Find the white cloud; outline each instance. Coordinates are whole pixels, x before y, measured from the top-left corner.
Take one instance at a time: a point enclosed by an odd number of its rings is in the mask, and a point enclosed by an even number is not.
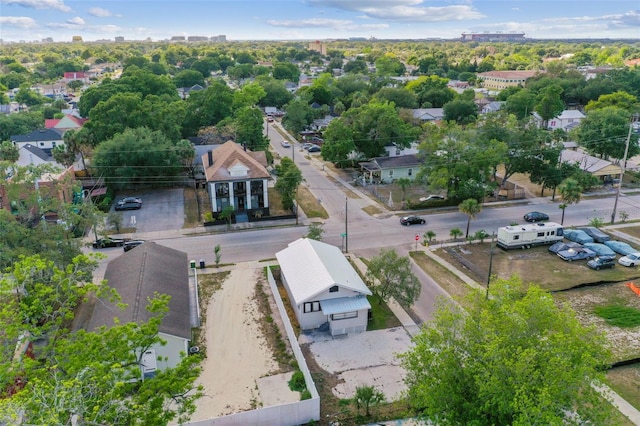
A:
[[[38,26],[35,20],[29,17],[17,17],[7,16],[5,17],[0,17],[0,23],[4,26],[9,26],[16,27],[24,29],[30,29],[37,28]]]
[[[295,20],[281,20],[283,21],[273,20],[267,21],[267,23],[275,27],[296,28],[303,28],[307,29],[316,28],[327,28],[340,31],[350,31],[366,29],[384,29],[390,26],[386,24],[357,24],[350,20],[345,20],[322,18],[309,18],[311,19]]]
[[[381,0],[373,2],[369,0],[307,0],[310,4],[321,7],[327,7],[350,11],[359,12],[370,18],[401,21],[404,22],[429,22],[473,20],[487,17],[469,5],[456,5],[436,7],[437,6],[422,6],[424,0]]]
[[[97,7],[93,7],[89,9],[89,14],[93,16],[100,17],[108,17],[112,16],[112,13],[108,10],[103,8]]]
[[[63,0],[0,0],[0,3],[11,5],[16,5],[25,7],[29,8],[40,9],[56,9],[65,12],[70,12],[71,8],[65,5]]]
[[[72,25],[76,25],[80,26],[85,24],[85,21],[80,17],[75,17],[73,18],[69,18],[71,19],[67,20],[67,23]]]

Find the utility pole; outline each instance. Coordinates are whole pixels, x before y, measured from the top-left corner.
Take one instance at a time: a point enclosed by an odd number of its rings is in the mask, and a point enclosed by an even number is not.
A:
[[[611,216],[611,224],[614,224],[615,220],[617,206],[624,175],[626,169],[628,152],[631,137],[636,116],[634,115],[629,125],[629,129],[628,134],[626,140],[623,162],[621,169],[620,176],[616,192],[614,204]]]
[[[495,232],[492,232],[492,237],[490,245],[490,257],[489,262],[488,275],[486,285],[486,292],[485,297],[488,301],[489,295],[489,289],[492,271],[492,264],[494,249],[494,244]]]
[[[345,234],[344,232],[345,238],[345,252],[349,253],[348,252],[348,197],[345,197]]]

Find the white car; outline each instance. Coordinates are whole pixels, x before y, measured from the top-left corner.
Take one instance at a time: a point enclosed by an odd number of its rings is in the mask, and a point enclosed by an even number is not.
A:
[[[291,146],[291,144],[290,143],[286,141],[282,141],[281,144],[282,146],[286,148],[290,148]]]
[[[629,267],[633,267],[637,265],[640,265],[640,252],[634,252],[620,258],[618,261],[621,265]]]

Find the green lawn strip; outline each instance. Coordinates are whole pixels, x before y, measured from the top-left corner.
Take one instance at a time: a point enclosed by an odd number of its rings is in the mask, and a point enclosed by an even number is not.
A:
[[[632,307],[619,305],[620,304],[611,304],[613,305],[598,306],[594,308],[594,312],[599,316],[605,319],[609,325],[625,328],[630,328],[640,326],[640,310]]]

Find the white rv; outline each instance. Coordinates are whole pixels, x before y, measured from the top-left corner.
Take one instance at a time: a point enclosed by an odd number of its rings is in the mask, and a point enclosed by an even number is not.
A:
[[[498,229],[497,245],[504,249],[527,248],[538,245],[552,244],[563,239],[563,227],[559,224],[551,222],[540,223],[519,225],[502,227]]]

